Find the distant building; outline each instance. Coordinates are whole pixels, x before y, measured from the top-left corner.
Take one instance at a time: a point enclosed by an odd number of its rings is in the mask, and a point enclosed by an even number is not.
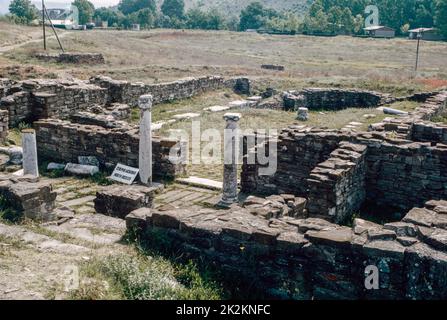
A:
[[[434,28],[416,28],[418,29],[413,29],[408,31],[409,33],[409,39],[418,39],[419,35],[421,40],[432,41],[438,41],[445,40],[445,39],[438,31],[438,29]]]
[[[47,8],[47,11],[53,25],[58,28],[69,29],[74,29],[74,22],[73,20],[72,11],[68,9],[62,8]],[[47,18],[46,16],[45,18],[45,23],[48,24],[50,23]]]
[[[389,27],[383,26],[373,26],[365,28],[364,29],[365,33],[371,37],[378,38],[394,38],[395,36],[395,30]]]

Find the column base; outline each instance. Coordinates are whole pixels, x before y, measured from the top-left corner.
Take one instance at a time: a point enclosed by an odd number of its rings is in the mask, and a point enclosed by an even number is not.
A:
[[[238,201],[237,197],[233,198],[229,198],[231,199],[226,198],[222,198],[217,204],[216,206],[220,208],[229,208],[234,204],[238,202]]]

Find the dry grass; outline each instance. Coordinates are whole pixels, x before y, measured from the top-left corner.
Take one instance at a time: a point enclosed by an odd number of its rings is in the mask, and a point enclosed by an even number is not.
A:
[[[42,32],[40,28],[33,27],[20,25],[11,24],[6,22],[0,21],[0,46],[8,46],[16,44],[41,37]]]
[[[401,94],[425,89],[431,87],[431,83],[424,83],[414,77],[415,42],[405,39],[366,39],[341,36],[333,38],[304,36],[279,36],[221,31],[206,31],[158,30],[137,32],[121,31],[105,31],[96,30],[84,32],[73,31],[65,35],[63,41],[67,50],[85,52],[103,52],[107,61],[107,66],[72,66],[43,63],[30,58],[30,54],[40,49],[40,43],[33,43],[12,51],[7,54],[10,63],[39,65],[61,74],[69,74],[84,78],[100,73],[123,79],[143,81],[148,83],[176,79],[180,77],[215,74],[230,75],[249,75],[268,85],[289,89],[312,85],[325,86],[360,87]],[[447,49],[447,43],[437,42],[422,42],[421,61],[418,78],[447,80],[447,57],[443,54]],[[265,63],[278,64],[286,66],[286,71],[278,72],[260,69],[260,65]],[[52,39],[49,44],[53,51],[57,50],[57,43]]]

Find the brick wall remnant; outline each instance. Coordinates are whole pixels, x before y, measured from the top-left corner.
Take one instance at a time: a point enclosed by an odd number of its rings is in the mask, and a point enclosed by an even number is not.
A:
[[[99,161],[101,165],[111,169],[118,163],[138,168],[138,157],[139,143],[138,128],[126,127],[112,129],[108,129],[98,126],[77,124],[66,121],[55,119],[45,119],[34,122],[34,126],[36,130],[38,149],[38,154],[41,159],[45,159],[64,162],[70,162],[77,163],[78,156],[95,156]],[[156,137],[154,137],[153,142],[154,172],[160,177],[174,178],[174,177],[185,174],[186,164],[178,163],[178,160],[184,158],[186,145],[176,140]],[[170,159],[170,153],[174,158]]]

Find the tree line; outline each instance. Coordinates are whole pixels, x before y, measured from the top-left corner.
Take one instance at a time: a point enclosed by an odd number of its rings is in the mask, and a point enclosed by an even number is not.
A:
[[[143,28],[175,28],[244,31],[250,29],[263,29],[270,32],[316,34],[362,34],[366,16],[365,9],[371,3],[370,0],[314,0],[309,9],[303,16],[290,12],[280,12],[264,6],[258,2],[253,2],[243,9],[238,17],[228,17],[215,8],[204,10],[197,7],[185,10],[184,0],[164,0],[159,11],[154,0],[121,0],[118,6],[114,8],[96,8],[89,0],[75,0],[72,4],[78,7],[79,11],[80,24],[107,21],[110,27],[129,28],[133,24],[138,24]],[[429,27],[437,27],[447,38],[447,0],[375,0],[374,4],[379,8],[379,24],[394,28],[398,34],[405,34],[410,28]],[[10,5],[11,19],[17,22],[28,23],[38,17],[38,11],[29,0],[13,0]]]

